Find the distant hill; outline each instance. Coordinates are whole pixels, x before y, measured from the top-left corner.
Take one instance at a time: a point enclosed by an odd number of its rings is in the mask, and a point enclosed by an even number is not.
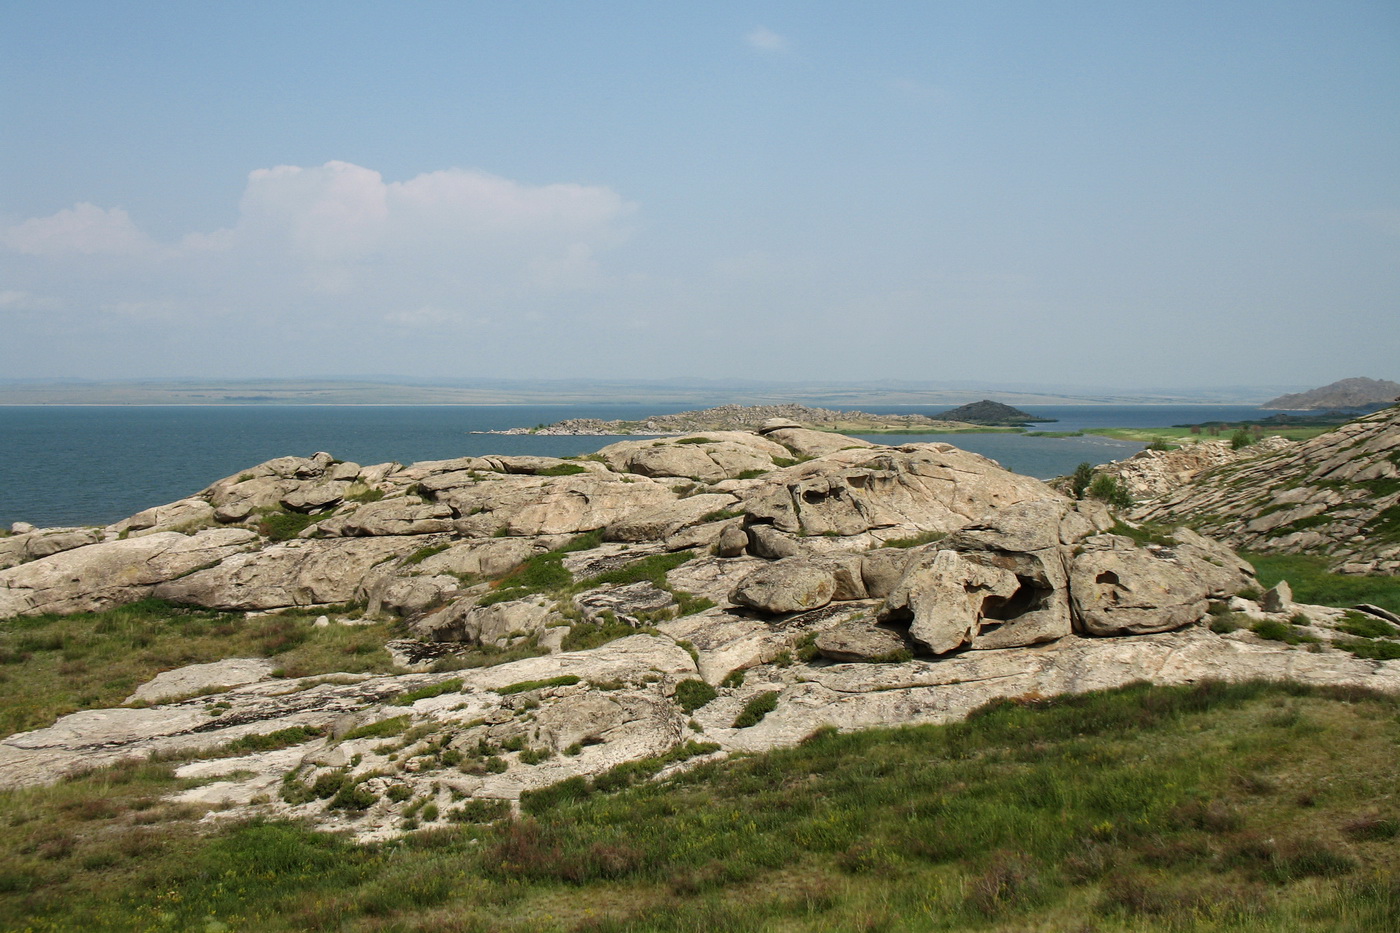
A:
[[[1311,410],[1335,408],[1373,408],[1379,405],[1388,405],[1400,399],[1400,383],[1363,377],[1355,377],[1341,380],[1325,386],[1305,392],[1283,395],[1263,403],[1261,407],[1267,409],[1298,410]]]
[[[940,419],[986,425],[1018,425],[1033,422],[1051,422],[1058,419],[1039,418],[1021,410],[1005,404],[985,399],[942,412],[933,417]]]

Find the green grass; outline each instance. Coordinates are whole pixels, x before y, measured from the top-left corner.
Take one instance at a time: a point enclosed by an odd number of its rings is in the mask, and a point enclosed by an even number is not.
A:
[[[746,702],[733,724],[733,728],[747,728],[757,724],[770,712],[774,711],[777,707],[778,691],[766,691],[756,695]]]
[[[256,527],[258,533],[274,541],[284,541],[298,537],[301,532],[311,525],[330,517],[331,511],[318,514],[312,514],[275,510],[270,510],[262,514],[258,519]]]
[[[452,546],[450,542],[445,542],[437,544],[425,546],[416,550],[404,558],[404,565],[415,565],[421,563],[428,558],[447,550]]]
[[[882,546],[890,548],[911,548],[945,539],[949,533],[935,530],[922,532],[912,536],[887,540]]]
[[[102,612],[24,617],[8,620],[0,631],[0,735],[42,727],[75,710],[118,706],[135,688],[164,670],[233,657],[264,657],[274,659],[278,675],[297,677],[336,672],[390,672],[394,665],[382,645],[396,635],[388,624],[314,627],[309,620],[325,608],[245,619],[242,614],[175,606],[159,600],[149,599]]]
[[[1377,605],[1390,611],[1400,613],[1400,577],[1351,575],[1329,573],[1326,559],[1303,555],[1272,555],[1248,553],[1242,555],[1255,567],[1261,587],[1269,588],[1285,578],[1289,583],[1295,599],[1303,603],[1341,607],[1348,607],[1362,603]]]
[[[615,584],[624,585],[639,582],[648,582],[660,589],[668,589],[665,576],[669,571],[694,558],[695,552],[686,550],[677,552],[652,555],[582,581],[576,589],[580,590],[593,588],[605,584]]]
[[[536,471],[534,475],[541,476],[563,476],[580,474],[590,472],[587,468],[575,463],[562,463],[542,469]]]
[[[1116,520],[1109,533],[1122,536],[1128,537],[1140,546],[1154,544],[1168,547],[1175,546],[1178,542],[1167,527],[1147,522],[1143,522],[1136,525],[1129,525],[1120,520]]]
[[[688,679],[680,682],[676,685],[675,700],[687,713],[693,712],[707,704],[717,696],[717,692],[714,687],[702,680],[696,679]]]
[[[542,680],[522,681],[498,688],[495,692],[503,696],[554,686],[567,686],[579,683],[582,679],[575,675],[563,675],[558,677]]]
[[[395,705],[407,706],[412,704],[418,700],[435,697],[448,693],[460,691],[464,682],[459,678],[455,678],[435,684],[429,684],[400,694],[391,701]]]
[[[0,853],[0,928],[37,930],[126,930],[597,931],[1065,931],[1369,933],[1400,928],[1400,831],[1385,802],[1400,794],[1393,754],[1400,732],[1396,699],[1286,685],[1205,683],[993,704],[964,723],[844,734],[824,729],[798,747],[699,766],[656,783],[657,760],[591,780],[574,779],[524,798],[525,818],[482,824],[502,814],[493,803],[397,842],[363,846],[292,823],[251,823],[200,833],[150,800],[181,786],[164,766],[132,765],[46,788],[0,794],[0,818],[9,843]]]
[[[388,737],[400,734],[409,727],[410,718],[407,714],[377,721],[351,730],[342,737],[343,741],[364,738]]]

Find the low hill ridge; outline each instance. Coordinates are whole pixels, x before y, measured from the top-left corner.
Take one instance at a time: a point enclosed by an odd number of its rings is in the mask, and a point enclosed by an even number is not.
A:
[[[1145,520],[1189,523],[1201,531],[1243,550],[1278,553],[1316,553],[1328,555],[1339,572],[1400,574],[1400,406],[1392,406],[1304,442],[1284,445],[1255,456],[1221,457],[1228,461],[1201,471],[1183,485],[1140,505],[1134,515]],[[1191,456],[1191,447],[1156,457]]]
[[[1335,408],[1359,408],[1387,405],[1400,400],[1400,383],[1364,377],[1355,377],[1342,380],[1305,392],[1280,396],[1262,404],[1260,408],[1288,410],[1321,410]]]

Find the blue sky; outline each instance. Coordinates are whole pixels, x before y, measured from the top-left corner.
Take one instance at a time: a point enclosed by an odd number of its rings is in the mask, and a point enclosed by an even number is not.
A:
[[[1116,386],[1319,384],[1355,374],[1400,379],[1400,4],[1378,2],[577,3],[9,2],[0,10],[0,377],[285,376],[368,373],[422,376],[978,380]]]

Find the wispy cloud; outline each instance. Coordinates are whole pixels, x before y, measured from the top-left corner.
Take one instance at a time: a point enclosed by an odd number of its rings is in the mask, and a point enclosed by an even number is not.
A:
[[[790,51],[793,45],[791,40],[760,25],[749,32],[744,36],[744,41],[749,47],[763,52],[778,53],[784,53]]]

